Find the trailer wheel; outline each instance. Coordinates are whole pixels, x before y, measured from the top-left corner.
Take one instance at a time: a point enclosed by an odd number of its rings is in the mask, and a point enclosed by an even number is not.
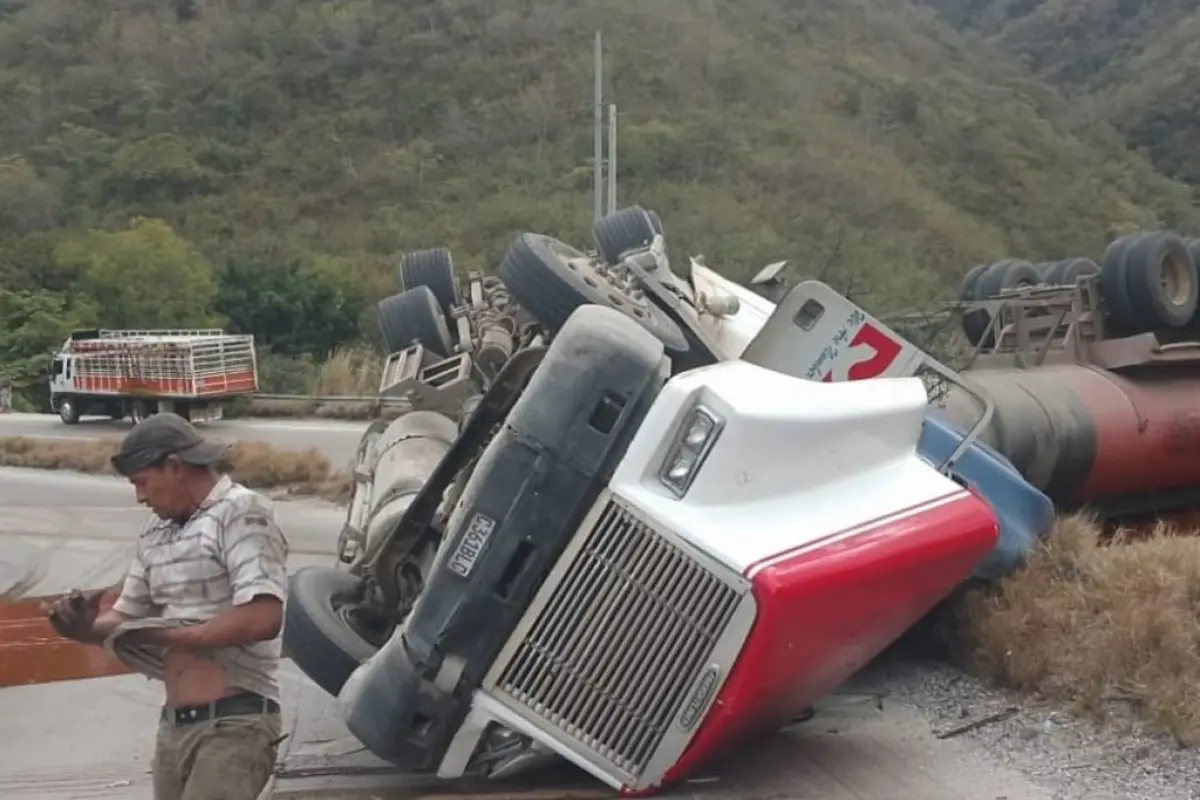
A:
[[[598,264],[576,248],[553,238],[533,233],[524,233],[519,236],[510,247],[496,273],[520,305],[551,331],[560,330],[577,307],[590,304],[610,307],[632,318],[660,340],[673,360],[689,352],[688,342],[677,324],[639,290],[631,291],[617,279],[609,267]]]
[[[1163,232],[1142,234],[1131,242],[1125,253],[1125,282],[1130,308],[1143,331],[1161,328],[1180,328],[1188,324],[1196,310],[1200,291],[1196,267],[1183,240],[1174,233]]]
[[[77,424],[80,419],[80,414],[74,398],[68,395],[60,400],[58,406],[58,413],[62,422],[69,425]]]
[[[379,302],[378,307],[379,324],[384,344],[390,354],[407,348],[416,341],[432,352],[442,357],[450,355],[453,349],[445,317],[434,293],[428,286],[420,285],[391,296]]]
[[[988,317],[987,312],[981,309],[964,312],[962,319],[962,329],[968,340],[973,344],[977,343],[982,337],[988,323]],[[970,302],[978,299],[976,289],[979,277],[991,265],[985,264],[980,264],[971,268],[964,276],[960,284],[958,299],[962,302]]]
[[[592,229],[594,241],[602,258],[610,265],[618,264],[622,253],[634,249],[649,246],[655,235],[662,233],[661,220],[656,221],[657,215],[651,216],[651,212],[638,205],[619,210],[596,221]]]
[[[1130,302],[1128,295],[1126,275],[1126,259],[1127,251],[1139,235],[1135,234],[1121,237],[1110,243],[1101,259],[1100,288],[1111,325],[1122,332],[1132,332],[1138,329],[1136,316]]]
[[[1005,290],[1020,287],[1038,285],[1042,280],[1031,262],[1017,259],[1006,259],[993,264],[979,276],[976,285],[977,299],[985,299],[995,297]]]
[[[1054,277],[1058,269],[1063,262],[1059,261],[1050,261],[1046,262],[1040,262],[1034,265],[1039,277],[1041,283],[1053,285]]]
[[[1046,281],[1049,285],[1062,286],[1074,286],[1081,277],[1098,274],[1101,268],[1091,259],[1083,258],[1075,258],[1053,263],[1054,267],[1049,271]]]
[[[973,287],[974,299],[982,300],[998,296],[1002,290],[1024,286],[1037,285],[1040,281],[1037,271],[1030,262],[1016,259],[1007,259],[995,263],[989,266],[978,275]],[[968,331],[964,319],[964,332],[972,346],[992,347],[995,338],[989,335],[984,342],[984,334],[991,321],[990,313],[981,309],[977,317],[972,318],[971,326]]]
[[[456,283],[452,258],[449,250],[444,247],[411,252],[402,257],[398,268],[399,278],[399,288],[401,292],[420,286],[427,286],[435,295],[444,313],[449,314],[451,308],[459,302],[458,288]]]

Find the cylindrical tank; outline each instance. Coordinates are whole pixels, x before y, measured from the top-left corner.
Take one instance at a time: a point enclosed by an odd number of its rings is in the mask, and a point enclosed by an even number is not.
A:
[[[995,402],[995,416],[981,438],[1011,460],[1024,477],[1060,504],[1069,505],[1140,496],[1149,496],[1200,485],[1200,397],[1196,367],[1165,367],[1118,373],[1081,365],[1056,365],[1027,370],[983,370],[966,373],[990,393]],[[978,403],[958,390],[951,390],[943,413],[964,429],[979,416]]]
[[[385,427],[374,425],[364,434],[356,460],[355,471],[356,486],[346,524],[352,538],[362,543],[362,552],[369,556],[380,539],[395,526],[458,435],[456,423],[444,415],[429,411],[413,411],[393,421]]]

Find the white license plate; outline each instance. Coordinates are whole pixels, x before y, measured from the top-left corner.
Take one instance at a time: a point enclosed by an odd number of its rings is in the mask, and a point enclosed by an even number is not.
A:
[[[466,532],[448,561],[448,569],[462,577],[468,577],[485,548],[496,525],[494,520],[477,512],[472,519]]]

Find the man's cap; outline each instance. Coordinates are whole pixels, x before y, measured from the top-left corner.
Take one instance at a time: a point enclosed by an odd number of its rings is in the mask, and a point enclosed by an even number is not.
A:
[[[153,415],[138,424],[123,439],[116,454],[112,456],[111,463],[118,473],[127,476],[158,464],[167,457],[174,455],[187,464],[194,466],[217,466],[225,457],[228,447],[225,443],[204,439],[190,422],[176,414],[167,412]]]

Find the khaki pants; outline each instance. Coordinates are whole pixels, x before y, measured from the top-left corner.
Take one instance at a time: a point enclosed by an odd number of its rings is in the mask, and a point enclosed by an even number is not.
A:
[[[270,714],[228,716],[179,727],[169,720],[160,721],[153,763],[154,800],[256,800],[274,771],[282,725],[280,713]]]

